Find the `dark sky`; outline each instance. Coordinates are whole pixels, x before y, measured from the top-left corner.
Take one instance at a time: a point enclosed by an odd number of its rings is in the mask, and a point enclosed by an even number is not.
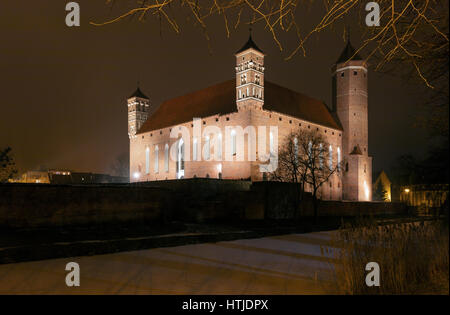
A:
[[[248,27],[244,25],[231,34],[227,40],[222,20],[211,21],[211,52],[200,29],[183,22],[181,35],[175,34],[165,25],[160,36],[159,24],[155,19],[146,22],[124,21],[101,27],[90,26],[89,21],[102,21],[123,11],[127,7],[117,7],[111,12],[105,0],[78,0],[81,8],[81,26],[69,28],[65,25],[66,1],[48,0],[21,2],[10,0],[2,0],[0,4],[0,147],[11,145],[20,170],[36,169],[42,166],[50,168],[66,168],[80,171],[109,172],[111,164],[121,154],[128,151],[126,98],[134,91],[138,80],[143,91],[150,97],[152,106],[158,106],[163,100],[187,93],[234,77],[234,52],[244,44],[248,36]],[[415,117],[415,102],[417,95],[398,79],[369,71],[369,154],[374,157],[374,171],[387,167],[396,156],[405,153],[421,154],[427,147],[424,131],[412,127]],[[307,56],[299,55],[285,62],[286,53],[279,51],[269,33],[257,25],[253,27],[254,40],[266,54],[266,79],[322,100],[331,105],[331,82],[330,69],[344,47],[343,37],[331,31],[312,38],[307,47]],[[298,13],[305,24],[317,22],[319,10]],[[295,36],[283,36],[284,43],[293,48]],[[359,45],[358,32],[352,29],[352,43]]]

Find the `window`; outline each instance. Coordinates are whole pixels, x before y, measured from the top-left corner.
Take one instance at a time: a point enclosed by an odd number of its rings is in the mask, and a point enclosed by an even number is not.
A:
[[[197,161],[197,146],[198,148],[197,139],[198,138],[194,138],[193,141],[193,160],[196,161]]]
[[[321,142],[319,145],[319,168],[322,169],[323,167],[323,146]]]
[[[217,141],[216,145],[217,149],[217,157],[220,161],[222,158],[222,135],[220,132],[217,137]]]
[[[340,147],[338,147],[337,150],[337,169],[339,173],[340,170],[341,158],[341,154]]]
[[[149,174],[150,172],[150,150],[148,146],[146,149],[145,155],[146,167],[146,174]]]
[[[330,144],[329,149],[329,168],[331,171],[333,166],[332,159],[332,147]]]
[[[177,163],[176,167],[177,171],[177,179],[180,179],[184,177],[184,142],[182,138],[178,141],[177,159]]]
[[[205,160],[209,160],[210,158],[210,137],[208,136],[206,136],[205,141],[204,149],[205,153],[204,151],[204,156]]]
[[[308,161],[309,159],[311,164],[312,157],[311,154],[312,156],[312,145],[311,141],[309,141],[308,146]]]
[[[231,131],[232,143],[232,154],[233,156],[236,155],[236,150],[237,152],[236,145],[236,131],[234,129]]]
[[[274,139],[273,134],[274,133],[270,132],[269,137],[270,137],[269,142],[269,146],[270,154],[271,156],[274,152]]]
[[[154,167],[155,173],[158,173],[159,171],[159,150],[158,145],[155,146],[154,163]]]
[[[164,161],[164,166],[165,172],[169,172],[169,146],[166,142],[165,146]]]
[[[298,163],[298,140],[296,136],[294,139],[294,159],[296,166]]]

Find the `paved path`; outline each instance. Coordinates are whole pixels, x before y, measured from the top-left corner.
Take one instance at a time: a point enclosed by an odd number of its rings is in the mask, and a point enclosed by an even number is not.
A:
[[[295,234],[262,238],[152,249],[103,255],[79,257],[0,265],[0,294],[158,294],[318,294],[328,292],[326,283],[330,278],[332,268],[328,260],[322,256],[320,246],[328,244],[331,232],[316,232],[305,234]],[[65,284],[65,264],[71,261],[78,262],[81,270],[81,286],[68,288]]]

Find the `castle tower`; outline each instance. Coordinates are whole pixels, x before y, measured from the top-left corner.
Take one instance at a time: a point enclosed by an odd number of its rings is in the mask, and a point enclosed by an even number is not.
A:
[[[264,53],[254,43],[250,34],[248,41],[241,49],[236,52],[236,102],[238,111],[250,108],[257,108],[262,109],[264,102]]]
[[[343,200],[371,201],[372,197],[372,157],[368,156],[368,89],[367,85],[368,75],[367,63],[358,55],[348,39],[347,45],[332,69],[332,86],[333,110],[338,116],[343,128],[342,141],[342,155],[344,163],[342,180],[343,188]]]
[[[150,106],[149,102],[149,98],[144,94],[142,92],[138,86],[136,91],[129,97],[127,101],[128,107],[128,132],[129,138],[134,137],[137,132],[143,124],[148,118],[149,106]]]

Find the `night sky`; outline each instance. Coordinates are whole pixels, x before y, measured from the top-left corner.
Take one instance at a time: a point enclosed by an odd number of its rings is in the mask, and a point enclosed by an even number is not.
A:
[[[126,6],[117,6],[111,11],[105,0],[78,0],[81,8],[81,26],[69,28],[65,25],[66,1],[46,0],[21,2],[10,0],[2,0],[0,4],[0,147],[11,146],[20,171],[44,167],[108,173],[112,164],[119,155],[128,152],[127,117],[126,98],[133,93],[139,79],[141,88],[150,98],[153,109],[163,101],[234,77],[234,52],[244,44],[248,37],[248,26],[242,25],[227,39],[222,19],[211,20],[211,52],[200,29],[188,23],[181,23],[182,33],[178,36],[164,24],[161,35],[158,20],[152,18],[143,23],[133,20],[100,27],[89,25],[90,21],[103,21],[124,11]],[[369,154],[374,157],[374,171],[388,167],[394,158],[400,154],[409,153],[419,156],[427,149],[427,143],[424,131],[413,127],[416,113],[415,104],[418,95],[398,79],[369,71]],[[288,62],[284,60],[288,52],[280,52],[268,32],[257,24],[253,28],[253,39],[266,54],[266,80],[306,94],[331,104],[331,66],[336,61],[344,46],[342,33],[327,32],[312,38],[307,47],[307,56],[298,55]],[[319,11],[314,8],[312,12],[299,12],[299,17],[305,24],[317,22]],[[294,35],[282,36],[287,47],[294,48]],[[354,46],[359,46],[358,31],[353,29],[351,35]]]

